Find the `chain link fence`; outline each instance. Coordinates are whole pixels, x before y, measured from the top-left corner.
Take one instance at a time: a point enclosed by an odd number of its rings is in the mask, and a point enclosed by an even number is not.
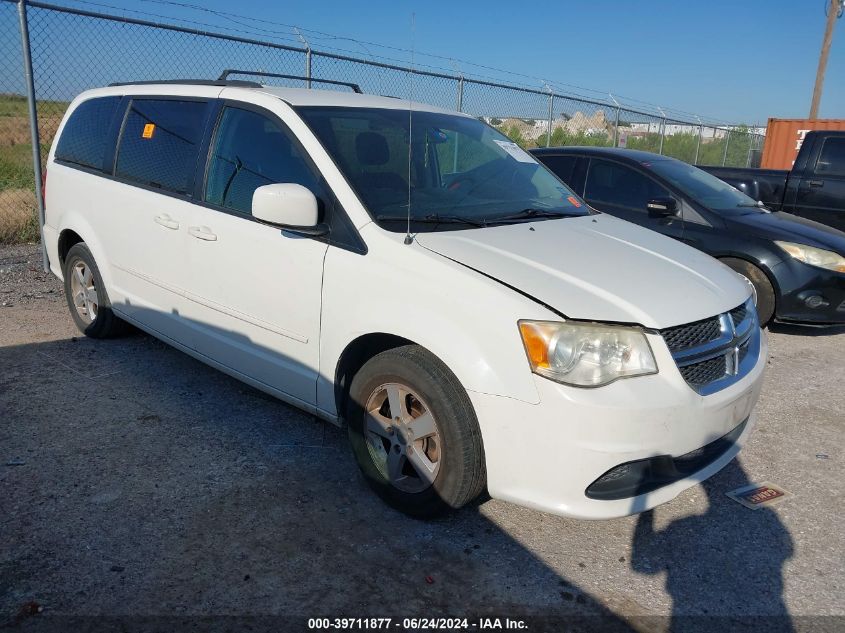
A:
[[[357,83],[367,93],[414,100],[461,111],[483,119],[526,148],[553,145],[587,145],[628,147],[660,153],[693,163],[715,165],[756,166],[764,138],[759,132],[741,127],[723,127],[677,120],[608,103],[470,77],[407,67],[228,34],[29,1],[26,6],[41,161],[45,160],[63,114],[73,97],[83,90],[115,82],[186,78],[216,78],[227,68],[301,76],[302,80],[271,80],[274,85],[307,86],[307,77]],[[0,0],[0,241],[30,240],[38,237],[36,198],[19,5],[15,0]],[[311,88],[332,87],[313,82]]]

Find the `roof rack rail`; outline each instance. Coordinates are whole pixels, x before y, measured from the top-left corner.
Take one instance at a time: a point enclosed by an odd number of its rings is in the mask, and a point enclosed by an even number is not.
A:
[[[217,79],[219,80],[199,79],[169,79],[165,80],[152,80],[121,82],[115,82],[108,84],[111,87],[120,86],[143,85],[166,84],[176,84],[241,87],[258,88],[263,86],[259,83],[251,81]]]
[[[363,94],[363,92],[358,84],[350,82],[323,79],[319,79],[311,77],[255,71],[232,69],[225,69],[221,74],[217,81],[227,81],[228,75],[234,74],[289,79],[328,84],[332,85],[343,86],[350,88],[356,93]]]

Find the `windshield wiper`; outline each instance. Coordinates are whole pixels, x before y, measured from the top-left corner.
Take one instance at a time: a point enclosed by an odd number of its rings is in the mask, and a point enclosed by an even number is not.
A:
[[[494,222],[496,223],[504,221],[519,220],[530,220],[536,218],[553,218],[576,217],[582,214],[560,211],[555,211],[532,208],[528,208],[512,214],[485,219],[489,223]]]
[[[744,203],[740,203],[735,206],[738,208],[754,208],[763,213],[772,213],[772,211],[768,208],[761,202],[754,204]]]
[[[439,224],[443,223],[462,224],[479,227],[483,227],[487,226],[487,222],[480,219],[474,219],[458,216],[432,214],[423,217],[415,216],[410,217],[411,223],[420,223]],[[382,221],[397,221],[408,222],[408,216],[377,215],[376,219]]]

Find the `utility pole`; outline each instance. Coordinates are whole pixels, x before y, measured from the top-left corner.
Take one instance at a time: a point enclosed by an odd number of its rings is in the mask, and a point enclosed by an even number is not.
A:
[[[811,119],[817,119],[819,106],[823,87],[825,73],[832,39],[834,23],[836,19],[842,15],[844,0],[829,0],[827,10],[827,20],[819,61],[809,117]]]

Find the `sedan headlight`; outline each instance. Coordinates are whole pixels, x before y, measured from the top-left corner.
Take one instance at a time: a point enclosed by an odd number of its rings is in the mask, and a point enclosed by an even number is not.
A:
[[[533,372],[560,383],[582,387],[595,387],[605,385],[620,378],[657,373],[656,363],[647,339],[641,330],[629,327],[573,322],[522,321],[518,324],[529,361]]]
[[[801,244],[782,241],[774,241],[778,246],[793,258],[807,264],[838,272],[845,272],[845,257],[842,256],[835,252]]]

